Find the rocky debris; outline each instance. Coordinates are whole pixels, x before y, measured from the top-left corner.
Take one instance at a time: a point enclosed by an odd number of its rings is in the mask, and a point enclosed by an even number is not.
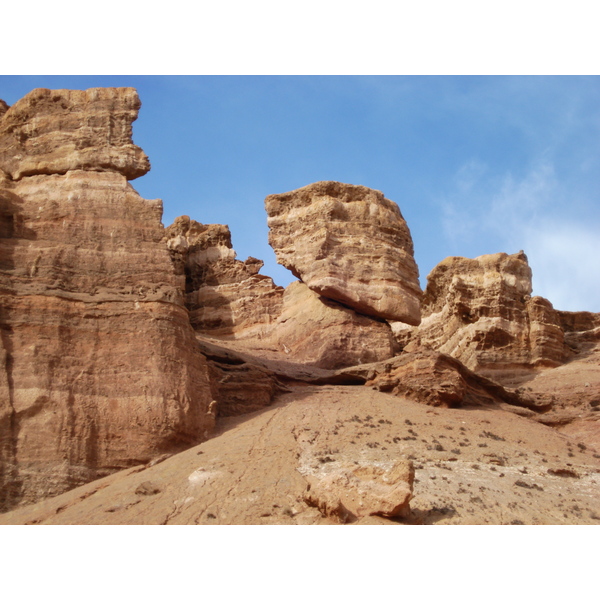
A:
[[[352,522],[358,518],[375,515],[389,518],[409,516],[414,477],[414,467],[410,460],[398,460],[390,465],[383,467],[371,465],[367,466],[336,462],[335,469],[319,478],[315,477],[307,477],[309,485],[304,497],[307,504],[316,507],[324,516],[337,518],[341,523]]]
[[[145,481],[138,486],[135,491],[135,494],[145,496],[149,496],[157,494],[161,492],[160,487],[159,487],[150,481]]]
[[[135,88],[96,88],[85,90],[52,90],[40,88],[32,91],[5,111],[0,124],[0,169],[6,172],[14,180],[19,180],[26,176],[60,174],[78,170],[118,172],[130,180],[141,176],[150,170],[149,157],[131,141],[132,123],[137,117],[141,103]]]
[[[342,303],[363,314],[417,325],[420,321],[420,306],[421,292],[410,232],[396,204],[384,197],[383,193],[361,186],[324,180],[290,192],[268,196],[265,201],[270,231],[269,242],[275,251],[278,262],[290,270],[312,290],[325,297]]]
[[[261,337],[281,312],[283,288],[276,286],[271,278],[258,274],[264,262],[252,257],[243,262],[236,259],[236,254],[232,246],[229,228],[225,225],[204,225],[185,216],[177,218],[165,231],[165,240],[178,269],[186,278],[186,305],[190,313],[191,322],[196,331],[219,337]]]
[[[37,90],[9,108],[0,120],[0,168],[11,175],[0,180],[0,505],[3,509],[63,492],[98,477],[201,442],[215,422],[205,415],[212,400],[206,361],[197,348],[183,297],[184,279],[176,273],[162,238],[162,202],[143,200],[126,180],[148,170],[143,153],[130,142],[131,126],[140,104],[132,89],[109,89],[80,92]]]
[[[559,366],[567,356],[559,315],[548,301],[539,297],[531,297],[531,271],[524,252],[511,255],[503,253],[481,256],[475,259],[456,257],[447,258],[434,268],[428,277],[428,283],[423,300],[423,319],[419,327],[411,330],[404,326],[393,325],[399,343],[404,345],[417,338],[421,344],[454,357],[472,370],[492,378],[501,377],[506,370],[530,369],[534,367]]]

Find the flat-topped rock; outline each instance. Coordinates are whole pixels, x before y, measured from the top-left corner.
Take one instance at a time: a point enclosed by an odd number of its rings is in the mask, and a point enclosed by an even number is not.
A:
[[[144,175],[150,168],[148,157],[131,139],[133,122],[137,117],[141,102],[135,88],[94,88],[86,90],[52,90],[40,88],[32,91],[9,108],[0,107],[0,168],[14,180],[20,180],[23,176],[61,174],[74,170],[113,171],[121,173],[131,180]]]
[[[429,275],[423,302],[423,319],[420,326],[411,332],[403,327],[392,327],[402,336],[418,338],[423,345],[457,358],[472,370],[492,376],[505,370],[559,365],[565,358],[564,334],[558,314],[547,299],[532,296],[532,274],[525,253],[510,254],[500,253],[471,259],[460,257],[449,257],[436,266]]]
[[[270,230],[269,242],[275,251],[278,262],[290,270],[312,290],[325,297],[342,303],[361,313],[381,318],[405,322],[416,326],[420,321],[420,306],[421,292],[410,231],[397,205],[380,192],[366,187],[324,180],[290,192],[268,196],[265,201]]]

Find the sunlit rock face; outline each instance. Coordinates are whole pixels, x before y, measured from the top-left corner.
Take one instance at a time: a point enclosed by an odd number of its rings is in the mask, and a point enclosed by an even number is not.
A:
[[[283,288],[274,284],[272,279],[259,273],[264,261],[250,257],[245,261],[238,260],[232,246],[229,228],[225,225],[215,224],[206,225],[183,216],[175,219],[174,223],[165,230],[165,241],[179,272],[184,273],[186,278],[186,305],[190,312],[191,321],[196,331],[213,336],[237,338],[262,337],[278,317],[282,306]]]
[[[290,270],[312,290],[322,296],[342,303],[363,314],[412,324],[419,324],[421,291],[410,232],[398,206],[378,191],[361,186],[324,180],[290,192],[268,196],[265,201],[270,231],[269,242],[275,251],[278,262]]]
[[[314,292],[301,282],[294,282],[285,289],[281,314],[274,325],[267,340],[271,347],[284,352],[287,357],[301,363],[325,369],[335,369],[384,360],[393,356],[398,347],[388,324],[358,313],[349,308],[327,299]]]
[[[244,261],[237,260],[228,227],[224,225],[203,225],[184,216],[178,218],[165,232],[165,240],[175,263],[186,278],[186,302],[194,329],[200,334],[226,340],[243,340],[245,349],[268,350],[281,353],[283,359],[323,368],[333,369],[385,359],[392,356],[397,346],[388,324],[357,312],[345,306],[321,296],[300,282],[294,282],[285,289],[275,285],[270,277],[258,274],[263,262],[251,257]]]
[[[203,440],[215,422],[206,412],[211,399],[207,363],[195,346],[194,335],[184,303],[184,277],[177,274],[163,241],[162,202],[143,200],[126,180],[148,171],[147,157],[131,141],[131,125],[141,104],[131,88],[78,91],[36,89],[0,116],[0,289],[0,507],[6,508],[61,492],[108,473]]]
[[[118,172],[130,180],[141,176],[150,170],[149,159],[141,149],[132,143],[132,123],[137,117],[141,102],[135,88],[96,88],[85,90],[52,90],[40,88],[32,91],[5,112],[0,125],[0,168],[14,180],[33,175],[63,174],[76,170]]]
[[[475,259],[449,257],[436,266],[429,275],[423,302],[423,319],[419,327],[412,330],[401,326],[393,326],[401,342],[407,342],[411,339],[418,339],[422,345],[435,349],[459,359],[466,366],[478,372],[491,372],[512,367],[556,366],[565,359],[564,335],[557,312],[546,299],[531,296],[531,271],[524,252],[511,255],[503,253],[481,256]]]

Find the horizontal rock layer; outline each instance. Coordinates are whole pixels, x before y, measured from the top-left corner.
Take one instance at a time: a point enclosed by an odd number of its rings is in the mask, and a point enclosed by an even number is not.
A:
[[[281,311],[283,288],[276,286],[271,278],[258,274],[264,262],[251,257],[244,262],[237,260],[231,242],[231,235],[228,226],[215,224],[205,225],[183,216],[178,218],[165,231],[165,240],[179,272],[186,276],[186,305],[190,312],[190,318],[195,329],[210,335],[243,337],[260,336]]]
[[[186,275],[186,304],[189,310],[192,324],[197,333],[215,338],[243,340],[245,349],[249,351],[262,349],[280,353],[284,359],[327,369],[333,369],[390,358],[397,347],[390,328],[386,323],[358,313],[343,305],[327,299],[312,291],[304,283],[294,282],[286,290],[274,284],[271,278],[258,274],[263,262],[251,257],[244,262],[238,260],[232,247],[229,229],[222,225],[204,225],[185,217],[179,217],[165,232],[165,241],[180,272]]]

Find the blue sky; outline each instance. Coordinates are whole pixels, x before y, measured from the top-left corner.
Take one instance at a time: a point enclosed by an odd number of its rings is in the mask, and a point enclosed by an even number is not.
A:
[[[264,199],[267,194],[284,192],[321,180],[334,180],[376,188],[399,205],[412,233],[423,288],[430,270],[448,255],[474,257],[485,253],[526,251],[533,271],[534,294],[545,296],[559,309],[600,311],[600,76],[0,76],[0,98],[11,104],[35,87],[83,89],[100,86],[131,86],[137,88],[143,104],[134,127],[134,140],[150,157],[152,172],[131,183],[144,198],[162,198],[165,226],[182,213],[204,223],[224,223],[230,226],[235,250],[243,261],[249,254],[265,261],[262,273],[272,276],[279,285],[287,285],[294,277],[278,264],[268,243]]]

